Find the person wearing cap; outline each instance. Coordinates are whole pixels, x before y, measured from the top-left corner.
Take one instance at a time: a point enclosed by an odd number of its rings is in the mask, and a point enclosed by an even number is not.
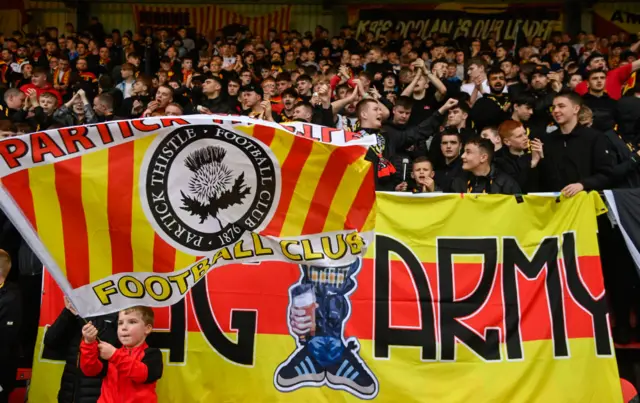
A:
[[[241,115],[257,118],[265,114],[265,109],[262,104],[263,96],[263,91],[261,87],[256,85],[251,84],[245,86],[241,88],[240,92],[242,105]]]
[[[605,89],[611,98],[617,101],[621,98],[623,88],[630,78],[633,73],[640,69],[640,60],[636,60],[632,63],[623,65],[610,71],[609,69],[604,56],[600,53],[594,52],[589,55],[585,62],[587,70],[595,70],[599,69],[604,70],[607,74]],[[575,91],[582,96],[588,93],[588,83],[585,81],[577,85]],[[635,47],[640,46],[640,41],[633,46]]]
[[[534,99],[534,113],[530,121],[533,130],[538,131],[545,132],[547,127],[552,121],[550,109],[554,98],[560,90],[561,84],[557,80],[557,74],[550,74],[549,69],[543,65],[537,65],[528,78],[529,84],[529,90],[525,93]]]

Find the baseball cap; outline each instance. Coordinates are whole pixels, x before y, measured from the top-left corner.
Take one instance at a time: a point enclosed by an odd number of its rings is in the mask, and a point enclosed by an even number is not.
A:
[[[240,93],[249,92],[254,92],[259,95],[262,96],[264,95],[262,88],[258,86],[251,84],[244,86],[240,89]]]

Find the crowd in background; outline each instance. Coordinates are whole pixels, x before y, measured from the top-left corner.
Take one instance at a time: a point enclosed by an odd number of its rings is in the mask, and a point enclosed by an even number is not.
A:
[[[488,40],[449,37],[438,33],[422,39],[413,31],[405,39],[394,29],[377,38],[370,31],[356,37],[352,28],[345,26],[333,36],[322,26],[309,33],[270,30],[266,38],[255,35],[242,26],[227,27],[208,38],[190,33],[186,28],[106,32],[95,17],[86,31],[78,32],[68,23],[62,33],[53,27],[37,34],[17,32],[0,36],[0,137],[63,127],[142,117],[199,114],[237,114],[275,122],[303,121],[350,131],[359,136],[376,136],[377,145],[369,148],[368,157],[376,167],[376,190],[410,192],[502,193],[559,192],[570,198],[581,191],[640,186],[640,87],[635,78],[640,67],[638,38],[624,32],[602,39],[582,32],[575,36],[554,32],[549,39],[520,37],[515,41],[499,42],[493,34]],[[21,276],[41,277],[41,265],[4,217],[0,245],[12,256]],[[619,342],[629,341],[628,328],[613,334]],[[16,353],[0,343],[0,358]],[[36,340],[29,337],[21,339],[27,346]]]

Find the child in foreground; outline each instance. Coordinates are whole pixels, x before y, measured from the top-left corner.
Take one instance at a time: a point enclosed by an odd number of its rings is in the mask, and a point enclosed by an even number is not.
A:
[[[145,339],[152,331],[154,320],[154,314],[152,309],[148,307],[137,306],[119,312],[117,335],[122,347],[118,349],[108,343],[98,340],[98,331],[91,322],[87,323],[82,330],[83,339],[80,346],[80,367],[85,376],[104,376],[100,397],[97,403],[157,402],[157,396],[155,390],[157,380],[161,377],[163,369],[163,362],[160,350],[147,346]]]

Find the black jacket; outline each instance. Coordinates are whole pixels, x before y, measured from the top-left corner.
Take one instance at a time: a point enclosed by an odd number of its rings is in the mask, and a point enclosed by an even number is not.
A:
[[[60,389],[58,395],[58,402],[63,403],[95,403],[100,395],[102,383],[101,377],[86,377],[79,368],[79,348],[82,335],[81,331],[85,323],[83,319],[76,316],[65,308],[51,327],[49,327],[44,337],[45,355],[57,359],[65,360],[66,362],[61,380]],[[99,331],[98,338],[118,347],[119,343],[117,339],[117,328],[118,314],[111,314],[89,319]]]
[[[504,146],[495,154],[494,161],[495,166],[502,172],[515,179],[521,189],[525,193],[530,193],[538,191],[539,172],[538,167],[532,169],[531,166],[532,154],[524,154],[519,156],[512,154],[506,146]]]
[[[22,320],[22,300],[19,288],[14,282],[5,282],[0,289],[0,384],[4,389],[11,390],[15,382],[18,361],[20,349],[20,331]]]
[[[462,161],[460,157],[457,157],[451,164],[447,165],[445,163],[444,168],[435,170],[435,180],[436,186],[444,192],[452,192],[451,187],[452,181],[463,173],[462,166]]]
[[[544,90],[538,91],[531,89],[527,93],[533,97],[535,101],[534,104],[534,113],[529,122],[530,126],[536,128],[534,129],[544,131],[549,124],[553,122],[553,119],[551,115],[551,107],[553,104],[553,100],[557,94],[557,93],[552,90]]]
[[[471,117],[476,126],[478,133],[488,126],[494,126],[496,127],[506,120],[510,119],[510,113],[504,110],[505,106],[510,102],[510,98],[508,94],[501,95],[487,94],[476,101],[471,112]]]
[[[521,190],[518,184],[513,178],[493,167],[488,176],[476,176],[469,172],[465,172],[454,179],[451,185],[451,192],[456,193],[475,193],[498,194],[520,194]]]
[[[378,146],[370,147],[365,158],[373,163],[376,171],[375,178],[376,190],[383,191],[393,191],[397,180],[397,175],[388,175],[390,176],[379,175],[383,167],[384,163],[390,163],[390,159],[399,152],[402,152],[412,145],[422,141],[426,142],[427,138],[434,133],[434,129],[442,117],[437,111],[431,117],[423,121],[417,126],[405,129],[387,124],[380,130],[363,129],[360,135],[371,134],[375,134],[378,138]],[[402,168],[393,166],[394,171]]]
[[[622,137],[625,142],[632,143],[634,147],[638,147],[640,140],[640,113],[640,98],[633,96],[623,96],[617,103],[617,109],[616,113],[619,125],[618,132]]]
[[[622,137],[612,129],[604,133],[610,144],[610,154],[613,164],[613,173],[612,177],[611,188],[636,188],[640,187],[640,158],[637,154],[637,149],[630,143],[625,143]]]
[[[544,158],[540,164],[540,191],[556,192],[561,191],[565,186],[575,183],[581,183],[586,190],[604,190],[610,185],[610,181],[613,171],[613,164],[610,156],[606,136],[593,129],[578,125],[570,134],[562,134],[559,128],[546,136],[544,142]]]
[[[615,127],[617,120],[617,101],[614,100],[608,95],[606,93],[599,97],[597,97],[589,93],[588,93],[583,96],[584,103],[592,110],[593,116],[593,128],[603,132],[613,129]]]

